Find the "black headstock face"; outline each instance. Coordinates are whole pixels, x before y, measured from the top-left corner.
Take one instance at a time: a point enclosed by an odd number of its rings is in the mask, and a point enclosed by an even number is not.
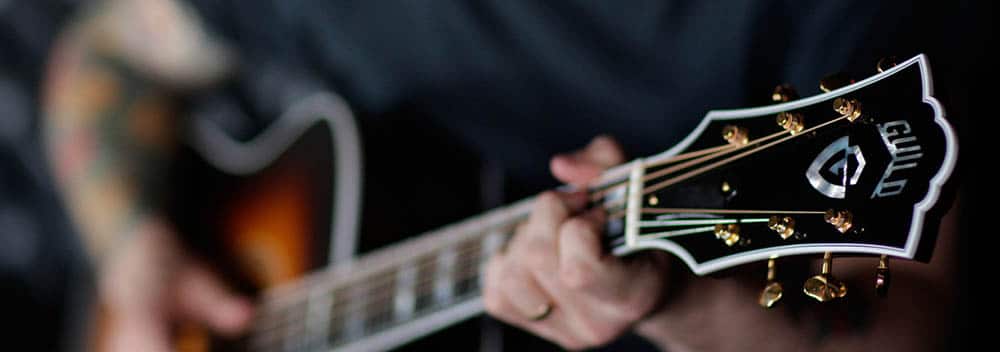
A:
[[[710,112],[695,132],[677,146],[660,155],[644,159],[642,192],[633,216],[631,238],[617,251],[624,252],[646,248],[666,249],[678,255],[700,274],[770,257],[824,252],[886,255],[914,259],[923,239],[933,238],[936,228],[926,228],[927,213],[936,202],[957,158],[956,139],[940,105],[932,96],[929,67],[925,56],[918,56],[875,76],[825,94],[761,108]]]

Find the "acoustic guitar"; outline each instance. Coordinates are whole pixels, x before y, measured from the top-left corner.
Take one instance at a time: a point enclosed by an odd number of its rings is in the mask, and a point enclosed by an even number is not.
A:
[[[943,195],[957,158],[956,136],[933,92],[929,61],[922,54],[897,64],[881,63],[878,74],[857,82],[822,82],[825,93],[799,100],[785,87],[776,88],[773,105],[747,109],[711,111],[683,141],[664,152],[610,169],[588,188],[593,206],[605,208],[610,215],[605,238],[609,252],[622,256],[645,250],[665,250],[679,258],[700,276],[751,262],[780,260],[790,256],[815,255],[824,257],[824,272],[805,280],[803,293],[823,302],[846,296],[848,289],[828,272],[834,256],[875,256],[881,259],[873,274],[881,292],[888,286],[888,259],[928,261],[944,205],[950,204]],[[179,229],[193,238],[215,238],[201,247],[214,253],[221,270],[245,290],[259,292],[259,315],[252,329],[235,349],[259,351],[373,351],[390,349],[483,312],[479,283],[482,267],[530,211],[533,200],[529,198],[355,258],[360,175],[358,138],[347,106],[333,95],[319,94],[301,101],[270,128],[248,143],[235,142],[208,123],[193,126],[190,157],[177,161],[178,181],[187,191],[177,193],[172,212]],[[179,328],[183,349],[219,348],[194,327]],[[770,274],[758,302],[765,308],[778,303],[785,290]]]

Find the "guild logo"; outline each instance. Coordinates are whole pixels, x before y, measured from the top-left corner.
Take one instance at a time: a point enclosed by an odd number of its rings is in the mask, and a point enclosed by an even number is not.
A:
[[[855,145],[849,145],[848,136],[843,136],[830,144],[815,158],[806,172],[806,176],[810,184],[819,192],[831,198],[844,199],[847,185],[854,185],[858,182],[866,164],[864,156],[860,148]]]
[[[881,137],[890,155],[891,160],[875,188],[870,198],[880,198],[898,195],[902,192],[908,181],[906,173],[911,172],[918,166],[918,162],[923,155],[921,147],[910,125],[904,120],[898,120],[876,125]]]

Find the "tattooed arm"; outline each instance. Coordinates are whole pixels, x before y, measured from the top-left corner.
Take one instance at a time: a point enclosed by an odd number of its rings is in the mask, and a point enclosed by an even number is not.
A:
[[[193,16],[171,0],[119,1],[94,2],[62,35],[53,52],[44,85],[45,144],[61,193],[96,269],[105,330],[101,332],[100,349],[129,351],[136,350],[170,350],[167,331],[177,320],[200,320],[221,333],[236,333],[249,321],[249,303],[233,296],[202,267],[184,253],[169,225],[162,219],[160,194],[164,189],[164,170],[177,142],[178,115],[172,97],[188,89],[218,80],[232,65],[225,50],[208,40]]]

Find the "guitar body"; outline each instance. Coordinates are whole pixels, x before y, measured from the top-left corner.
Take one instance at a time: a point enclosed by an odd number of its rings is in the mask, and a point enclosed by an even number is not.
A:
[[[335,150],[335,126],[350,130],[354,128],[351,115],[335,96],[320,94],[303,100],[251,141],[241,142],[231,138],[209,123],[190,125],[189,139],[171,166],[170,176],[171,186],[167,201],[167,211],[171,221],[189,249],[209,264],[233,290],[252,297],[267,289],[291,282],[331,263],[331,245],[339,241],[353,247],[356,231],[342,233],[340,237],[334,236],[336,216],[346,217],[340,225],[356,226],[359,203],[356,191],[342,191],[347,197],[335,197],[335,188],[355,187],[360,171],[358,167],[337,171],[337,155],[342,162],[359,164],[356,131],[346,131],[348,146],[340,145],[341,150]],[[208,351],[247,350],[243,342],[217,340],[206,328],[194,323],[182,323],[174,327],[174,344],[179,351]],[[98,306],[92,345],[101,351],[109,316]],[[337,212],[333,209],[337,201],[353,204]]]
[[[229,269],[227,277],[240,277],[248,289],[260,290],[290,281],[311,270],[326,265],[332,220],[332,156],[329,152],[332,140],[325,123],[318,121],[266,168],[244,175],[236,175],[217,169],[192,150],[178,164],[178,186],[185,190],[177,193],[170,212],[178,229],[201,254],[219,267]]]
[[[317,120],[291,145],[263,169],[244,175],[228,173],[217,168],[194,150],[188,150],[178,164],[178,187],[185,192],[178,192],[171,213],[180,233],[184,234],[192,245],[240,291],[252,295],[262,290],[293,281],[308,272],[326,265],[332,225],[333,177],[332,135],[326,122]],[[203,350],[209,345],[206,332],[192,327],[182,327],[179,331],[177,346],[198,347],[184,350]]]

